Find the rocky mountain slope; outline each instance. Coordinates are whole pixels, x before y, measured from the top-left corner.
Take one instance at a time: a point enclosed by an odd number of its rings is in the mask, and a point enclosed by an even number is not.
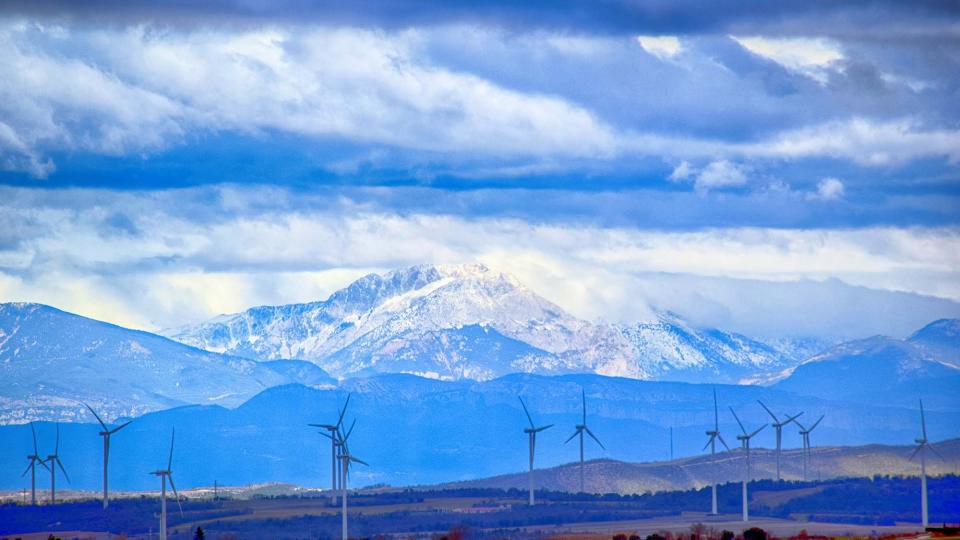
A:
[[[235,407],[266,388],[293,382],[322,384],[334,382],[317,366],[304,362],[261,362],[199,350],[150,333],[132,330],[68,313],[40,304],[0,303],[0,423],[24,422],[35,419],[75,420],[89,417],[80,400],[92,404],[106,420],[122,416],[133,417],[147,412],[189,404],[217,404]]]

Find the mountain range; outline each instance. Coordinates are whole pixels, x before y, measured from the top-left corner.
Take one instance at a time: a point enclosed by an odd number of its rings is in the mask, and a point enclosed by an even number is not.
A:
[[[792,346],[781,340],[771,344],[715,329],[694,328],[675,315],[663,313],[657,321],[625,325],[592,323],[573,317],[504,274],[477,265],[448,267],[419,266],[362,278],[321,302],[258,308],[169,333],[179,341],[98,321],[37,304],[0,304],[0,423],[20,423],[32,420],[75,421],[89,416],[81,400],[94,406],[109,420],[188,404],[238,406],[261,391],[279,385],[295,383],[318,387],[333,387],[347,383],[328,376],[327,369],[340,378],[367,377],[381,373],[406,373],[439,380],[488,380],[517,372],[544,374],[590,373],[667,381],[764,384],[799,395],[865,403],[882,402],[913,407],[917,396],[926,396],[928,407],[951,410],[958,404],[953,388],[960,386],[960,321],[936,320],[904,340],[878,336],[817,349],[815,340]]]
[[[331,295],[327,300],[301,304],[256,307],[238,314],[220,316],[202,324],[165,331],[166,336],[197,348],[260,360],[291,358],[311,361],[338,378],[384,372],[409,373],[433,378],[486,380],[515,372],[546,374],[589,373],[644,379],[731,383],[783,372],[829,344],[815,339],[778,339],[775,345],[717,329],[695,328],[673,313],[659,314],[657,320],[627,324],[592,323],[575,317],[521,284],[514,277],[478,265],[416,266],[381,275],[370,274]]]

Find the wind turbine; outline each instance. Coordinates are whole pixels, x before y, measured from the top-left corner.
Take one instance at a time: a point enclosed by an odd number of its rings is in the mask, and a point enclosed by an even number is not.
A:
[[[161,481],[161,507],[160,530],[160,540],[166,540],[167,536],[166,484],[168,479],[173,491],[179,508],[181,516],[183,515],[182,508],[177,491],[174,484],[172,476],[172,461],[174,444],[175,428],[171,434],[171,441],[168,461],[168,465],[166,469],[154,471],[150,474],[160,477]]]
[[[103,430],[98,433],[103,439],[104,447],[103,470],[103,508],[107,509],[109,500],[108,495],[108,463],[110,440],[110,436],[129,424],[131,421],[126,422],[110,430],[99,416],[88,404],[84,403],[100,424]]]
[[[343,482],[342,487],[343,491],[341,499],[342,507],[341,511],[342,515],[342,540],[348,540],[347,500],[349,466],[351,462],[359,463],[364,465],[368,465],[366,462],[352,455],[349,450],[347,442],[353,430],[356,421],[354,420],[349,429],[340,439],[339,443]],[[340,435],[339,429],[336,435]]]
[[[773,420],[772,426],[774,427],[775,431],[776,449],[775,453],[776,457],[776,479],[781,481],[781,473],[780,462],[782,439],[782,428],[797,419],[804,412],[801,412],[791,417],[788,416],[783,422],[780,422],[776,415],[764,404],[758,400],[758,402],[764,409],[771,416]]]
[[[920,455],[921,475],[921,503],[922,525],[925,530],[928,526],[928,508],[927,483],[925,451],[929,449],[935,453],[942,460],[946,461],[934,448],[928,441],[925,424],[925,419],[923,406],[921,398],[920,403],[920,410],[922,434],[921,438],[915,439],[917,446],[910,457],[911,461],[918,454]]]
[[[704,448],[710,447],[711,451],[711,456],[715,455],[715,446],[716,440],[719,440],[728,451],[731,450],[720,434],[718,422],[718,411],[716,395],[715,389],[713,392],[714,403],[715,421],[714,429],[705,433],[710,437]],[[716,479],[714,478],[712,485],[712,506],[711,515],[718,515],[717,490]]]
[[[803,451],[802,455],[803,459],[803,478],[805,482],[807,478],[808,465],[810,460],[810,452],[811,448],[810,441],[810,434],[824,418],[824,415],[820,415],[822,416],[808,429],[803,426],[798,420],[794,421],[800,429],[800,435],[802,436],[803,446]]]
[[[56,423],[56,437],[55,450],[52,455],[48,455],[45,461],[49,464],[48,468],[51,474],[51,504],[55,504],[56,484],[55,475],[56,467],[59,466],[67,481],[70,482],[69,477],[62,463],[59,458],[58,452],[59,446],[59,425]]]
[[[536,434],[553,426],[553,424],[540,427],[536,427],[522,399],[518,396],[522,406],[530,425],[530,428],[524,428],[524,432],[528,434],[529,454],[528,491],[529,489],[529,505],[534,506],[534,480],[533,476],[534,468],[534,459]]]
[[[329,433],[320,433],[331,440],[331,479],[332,483],[331,496],[331,501],[335,504],[337,499],[339,468],[337,462],[339,458],[339,440],[337,433],[342,424],[352,393],[347,396],[342,412],[338,409],[339,416],[336,424],[308,424],[309,426],[326,429]]]
[[[746,452],[745,456],[746,460],[745,476],[742,485],[742,521],[746,522],[749,521],[748,504],[748,498],[747,485],[751,479],[750,456],[750,440],[762,430],[766,427],[766,424],[748,434],[742,423],[737,416],[734,410],[730,406],[730,410],[741,429],[742,434],[736,436],[741,442],[742,447]]]
[[[30,425],[33,438],[33,447],[34,451],[32,455],[28,455],[27,458],[29,462],[28,466],[21,475],[22,478],[28,470],[31,472],[31,504],[36,506],[36,466],[38,463],[44,467],[49,469],[44,460],[39,454],[34,426],[32,421]]]
[[[580,491],[584,493],[584,432],[594,439],[601,448],[605,450],[604,446],[600,441],[590,430],[586,424],[585,392],[582,388],[582,423],[575,426],[575,432],[564,442],[566,444],[579,434],[580,462]]]

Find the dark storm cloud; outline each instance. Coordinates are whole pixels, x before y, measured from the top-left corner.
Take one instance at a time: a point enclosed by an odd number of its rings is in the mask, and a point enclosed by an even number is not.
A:
[[[252,0],[195,2],[186,0],[152,1],[99,0],[80,2],[65,0],[11,0],[3,3],[2,10],[8,13],[38,17],[67,18],[126,23],[144,21],[178,24],[258,24],[268,21],[287,23],[307,22],[316,24],[370,26],[389,28],[455,23],[490,25],[522,30],[540,29],[611,34],[654,33],[718,33],[757,29],[776,30],[785,34],[807,33],[870,34],[874,25],[895,23],[898,36],[922,37],[939,28],[950,29],[960,11],[957,3],[949,0],[902,1],[888,0],[837,2],[830,0],[771,1],[763,0],[730,1],[668,0],[639,1],[621,0],[541,0],[521,2],[502,0],[463,2],[412,0],[348,0],[330,1],[282,0],[278,1]]]

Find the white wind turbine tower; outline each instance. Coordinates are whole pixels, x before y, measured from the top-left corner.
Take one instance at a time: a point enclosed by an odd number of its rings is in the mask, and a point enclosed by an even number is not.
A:
[[[59,446],[59,426],[57,423],[56,428],[56,436],[55,451],[52,455],[48,455],[45,461],[49,463],[48,468],[51,474],[51,504],[55,504],[56,486],[56,467],[59,466],[69,484],[69,477],[62,463],[59,458],[58,452]]]
[[[715,421],[714,429],[705,433],[710,437],[704,448],[704,450],[709,446],[711,450],[711,456],[714,456],[716,452],[715,447],[716,441],[719,440],[728,451],[731,450],[720,434],[718,423],[718,411],[716,395],[715,389],[713,392],[714,403]],[[711,515],[718,515],[717,490],[716,478],[714,478],[712,484],[712,500]]]
[[[797,419],[804,412],[801,412],[791,417],[789,416],[782,422],[780,422],[776,415],[764,404],[758,400],[759,403],[773,419],[773,423],[771,424],[775,430],[775,436],[776,448],[775,452],[776,458],[776,479],[781,481],[781,471],[780,464],[782,440],[782,428]]]
[[[534,461],[536,434],[553,426],[552,424],[541,427],[536,427],[522,399],[518,397],[531,427],[522,430],[528,434],[529,454],[528,488],[529,492],[529,500],[528,505],[534,506]]]
[[[730,410],[741,429],[742,434],[736,436],[741,442],[742,447],[745,451],[746,466],[745,469],[745,476],[742,485],[742,521],[746,522],[749,521],[748,504],[748,490],[747,485],[751,478],[750,455],[750,440],[762,430],[766,427],[766,423],[753,432],[748,434],[742,423],[737,416],[734,410],[730,406]]]
[[[928,526],[928,505],[927,488],[926,461],[926,449],[933,451],[940,459],[945,461],[943,457],[938,453],[928,441],[925,424],[925,419],[923,406],[921,398],[920,403],[920,410],[922,434],[921,438],[915,439],[917,446],[910,457],[911,461],[918,454],[920,455],[921,475],[921,503],[922,525],[925,530]]]
[[[337,495],[340,482],[338,482],[340,468],[337,463],[340,457],[339,448],[339,439],[336,434],[341,427],[352,393],[349,392],[342,411],[338,410],[338,419],[336,424],[308,424],[309,426],[322,428],[328,431],[325,433],[320,433],[331,440],[331,479],[332,483],[331,496],[331,501],[335,504],[337,499]]]
[[[811,455],[810,434],[824,418],[822,414],[813,425],[808,429],[803,426],[798,420],[794,421],[800,429],[799,433],[802,437],[803,445],[802,455],[803,461],[803,479],[805,482],[808,478],[808,467]]]
[[[29,470],[31,473],[31,504],[36,506],[36,466],[38,463],[44,467],[49,469],[43,459],[39,454],[34,426],[32,421],[30,424],[33,440],[33,447],[34,451],[32,455],[28,455],[27,458],[29,462],[28,466],[21,475],[22,478]]]
[[[353,430],[356,421],[354,420],[349,430],[341,437],[339,442],[340,452],[340,458],[342,466],[342,477],[343,481],[342,486],[343,491],[341,499],[342,507],[341,511],[342,515],[342,540],[348,540],[347,498],[349,467],[351,462],[359,463],[364,465],[368,465],[366,462],[352,455],[349,450],[347,442]],[[340,436],[339,429],[336,434]]]
[[[103,430],[98,433],[103,439],[104,447],[103,470],[103,508],[107,509],[109,500],[108,495],[108,462],[110,442],[110,436],[129,424],[131,420],[112,429],[109,429],[99,416],[88,404],[84,403],[100,424]]]
[[[182,508],[179,497],[172,478],[172,462],[174,443],[175,430],[172,430],[168,465],[166,469],[154,471],[150,474],[160,477],[161,481],[161,507],[160,530],[160,540],[166,540],[167,536],[167,528],[166,487],[168,479],[179,508],[181,516],[183,515]]]
[[[584,432],[594,439],[601,448],[605,450],[604,446],[600,441],[589,429],[586,424],[585,392],[582,389],[582,423],[575,425],[575,432],[564,442],[566,444],[579,434],[580,464],[580,491],[585,492],[584,483]]]

